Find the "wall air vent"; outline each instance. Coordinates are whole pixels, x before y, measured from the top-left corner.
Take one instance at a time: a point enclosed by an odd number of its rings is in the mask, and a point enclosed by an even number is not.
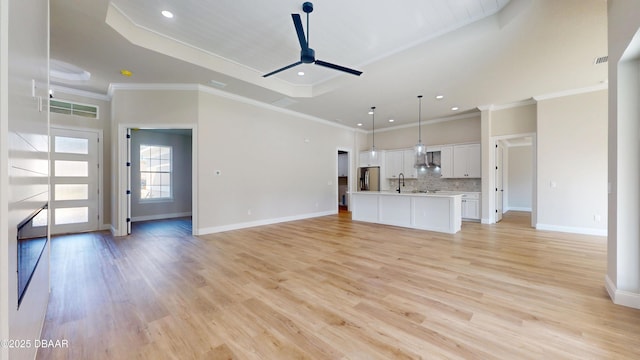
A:
[[[50,99],[50,112],[64,114],[69,115],[73,115],[90,118],[97,119],[98,117],[98,108],[97,106],[81,104],[66,101],[56,100]]]
[[[594,62],[595,65],[605,63],[608,61],[608,56],[603,56],[595,59]]]

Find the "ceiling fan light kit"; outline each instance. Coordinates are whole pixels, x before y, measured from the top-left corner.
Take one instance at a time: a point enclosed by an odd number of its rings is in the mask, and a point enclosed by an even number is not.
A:
[[[307,19],[307,34],[305,35],[300,15],[298,14],[291,14],[294,25],[299,41],[301,49],[300,56],[300,60],[296,62],[271,72],[262,76],[265,78],[291,68],[303,64],[309,64],[313,63],[317,65],[359,76],[363,72],[317,59],[315,57],[315,50],[309,47],[309,15],[313,10],[313,4],[310,2],[305,2],[302,6],[303,11],[306,13]]]

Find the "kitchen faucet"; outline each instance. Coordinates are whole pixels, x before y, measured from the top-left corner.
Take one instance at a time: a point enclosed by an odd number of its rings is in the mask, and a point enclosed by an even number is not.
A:
[[[405,184],[405,177],[403,173],[399,173],[398,178],[398,188],[396,189],[398,193],[401,193],[401,185],[400,187],[401,183],[404,188]]]

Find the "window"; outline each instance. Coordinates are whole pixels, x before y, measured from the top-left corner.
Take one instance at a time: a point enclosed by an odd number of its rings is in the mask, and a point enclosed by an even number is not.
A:
[[[140,145],[140,197],[142,200],[151,199],[172,199],[172,147],[168,146],[144,145]]]
[[[50,99],[50,112],[63,114],[80,116],[89,118],[98,119],[98,108],[97,106],[74,103],[66,101],[56,100]]]

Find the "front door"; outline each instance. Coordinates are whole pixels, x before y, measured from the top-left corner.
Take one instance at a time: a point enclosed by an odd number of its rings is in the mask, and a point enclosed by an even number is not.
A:
[[[51,128],[51,203],[49,208],[51,212],[51,233],[53,234],[94,231],[99,229],[99,189],[98,132],[56,128]]]

